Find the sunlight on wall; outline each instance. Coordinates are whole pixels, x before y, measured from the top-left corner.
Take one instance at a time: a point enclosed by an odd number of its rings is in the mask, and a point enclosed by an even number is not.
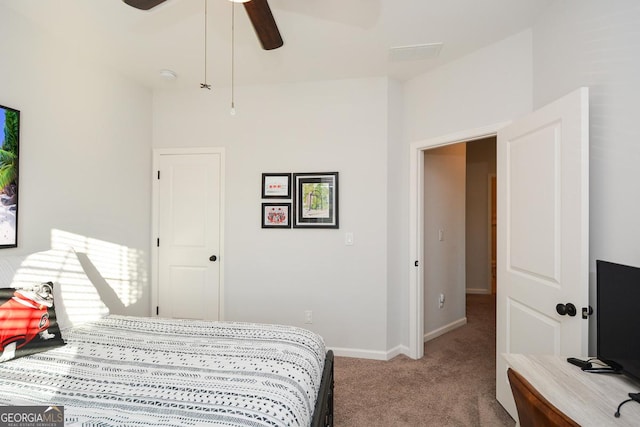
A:
[[[148,280],[146,270],[146,265],[143,251],[134,249],[121,245],[76,234],[60,230],[53,229],[51,235],[51,248],[56,249],[63,249],[71,247],[77,252],[85,254],[93,265],[101,277],[97,278],[99,280],[104,279],[116,295],[122,305],[127,308],[141,299]],[[96,285],[100,287],[91,273],[87,272]],[[103,299],[109,305],[108,297]]]
[[[30,289],[35,283],[52,282],[56,314],[59,326],[63,330],[88,321],[96,320],[108,314],[109,310],[104,304],[98,291],[87,276],[74,251],[70,248],[54,249],[30,254],[18,266],[10,286],[17,288]]]

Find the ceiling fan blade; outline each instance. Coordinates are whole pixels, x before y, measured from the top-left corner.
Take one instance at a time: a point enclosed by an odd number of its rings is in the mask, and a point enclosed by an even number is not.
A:
[[[270,50],[278,48],[283,45],[283,41],[272,13],[267,0],[251,0],[243,4],[253,26],[257,36],[264,50]]]
[[[148,10],[162,3],[167,0],[123,0],[126,4],[135,8],[142,10]]]

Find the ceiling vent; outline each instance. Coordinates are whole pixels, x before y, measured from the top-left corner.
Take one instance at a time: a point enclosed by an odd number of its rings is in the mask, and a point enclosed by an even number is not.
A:
[[[417,45],[395,47],[389,48],[389,56],[392,61],[412,61],[430,59],[438,57],[444,43],[433,43]]]

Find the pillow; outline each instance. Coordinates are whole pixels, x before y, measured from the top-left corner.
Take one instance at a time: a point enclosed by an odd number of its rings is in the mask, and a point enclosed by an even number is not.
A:
[[[46,282],[23,288],[0,288],[0,363],[9,360],[45,351],[64,345],[60,330],[58,326],[54,303],[53,282]]]
[[[87,322],[97,320],[109,314],[109,309],[103,302],[97,290],[86,274],[75,252],[71,247],[67,249],[53,249],[29,255],[21,264],[15,275],[11,286],[17,288],[36,281],[51,281],[57,285],[53,288],[56,305],[57,319],[61,332]]]

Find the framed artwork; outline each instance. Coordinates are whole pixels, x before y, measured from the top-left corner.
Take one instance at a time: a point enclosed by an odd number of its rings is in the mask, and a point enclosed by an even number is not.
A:
[[[278,198],[291,199],[291,173],[262,173],[262,198]]]
[[[262,228],[291,228],[291,203],[262,203]]]
[[[0,248],[8,248],[17,247],[18,238],[17,234],[18,226],[18,176],[20,111],[12,108],[0,105],[0,129],[2,129],[0,136]]]
[[[293,227],[300,228],[339,228],[338,213],[338,172],[329,172],[325,173],[297,173],[293,174],[294,196],[294,216]]]

